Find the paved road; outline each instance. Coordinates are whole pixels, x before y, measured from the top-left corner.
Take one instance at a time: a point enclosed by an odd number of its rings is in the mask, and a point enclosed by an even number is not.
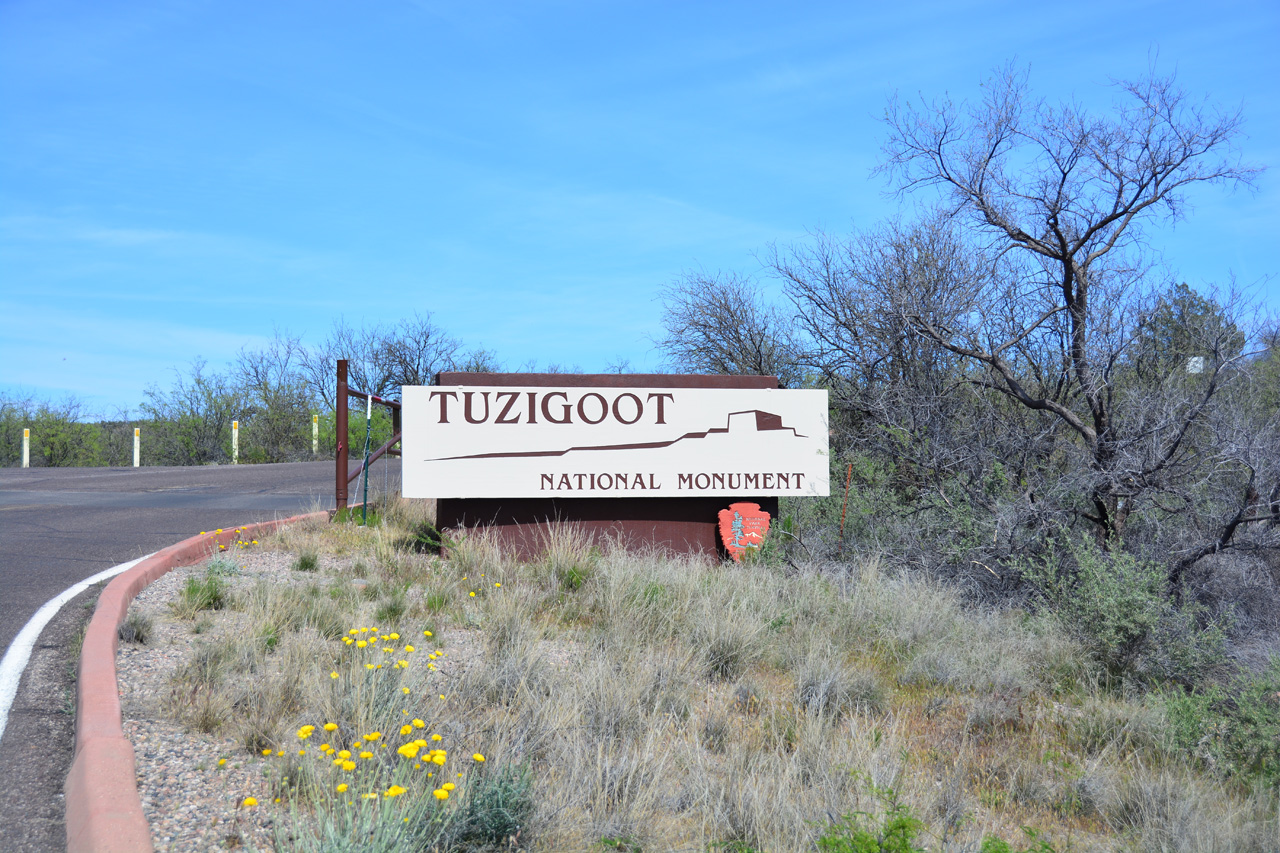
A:
[[[152,552],[206,530],[333,507],[333,462],[280,464],[282,465],[71,469],[0,469],[0,650],[4,650],[39,607],[65,589],[105,569]],[[61,789],[71,758],[73,676],[74,660],[69,648],[91,612],[99,590],[91,589],[64,607],[42,634],[12,709],[0,747],[0,774],[9,799],[0,814],[0,851],[62,850],[64,842]],[[399,460],[374,465],[370,486],[399,487]]]

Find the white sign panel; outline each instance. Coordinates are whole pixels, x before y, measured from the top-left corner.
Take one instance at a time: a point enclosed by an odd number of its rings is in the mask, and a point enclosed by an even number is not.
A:
[[[416,498],[543,497],[664,497],[769,495],[824,496],[829,494],[827,392],[822,390],[562,387],[407,386],[402,389],[403,495]]]

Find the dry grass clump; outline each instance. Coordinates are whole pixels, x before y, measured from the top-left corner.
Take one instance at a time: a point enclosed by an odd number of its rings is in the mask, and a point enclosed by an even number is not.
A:
[[[428,519],[401,505],[383,510],[377,529],[343,525],[281,533],[278,541],[315,549],[319,566],[295,583],[239,589],[219,619],[241,619],[239,632],[198,650],[174,685],[173,712],[194,729],[231,731],[247,750],[268,750],[281,812],[279,847],[286,850],[435,849],[801,850],[906,816],[920,822],[917,843],[929,849],[977,850],[988,835],[1019,841],[1023,825],[1040,831],[1044,849],[1276,849],[1277,795],[1203,775],[1166,745],[1158,709],[1105,692],[1080,650],[1052,627],[1014,612],[974,611],[936,583],[886,573],[873,559],[855,566],[804,566],[800,572],[598,548],[572,526],[547,524],[538,561],[513,561],[482,531],[457,537],[443,559],[416,546]],[[445,765],[423,761],[415,740],[450,751]],[[320,749],[300,733],[330,723]],[[372,732],[381,735],[372,748],[353,749]]]

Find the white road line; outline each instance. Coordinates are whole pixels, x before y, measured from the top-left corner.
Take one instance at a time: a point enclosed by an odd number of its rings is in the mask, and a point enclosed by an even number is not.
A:
[[[72,586],[42,606],[14,638],[0,663],[0,739],[4,734],[10,709],[17,693],[21,678],[37,639],[47,624],[66,602],[93,585],[122,573],[159,552],[154,552],[145,556],[110,568]]]

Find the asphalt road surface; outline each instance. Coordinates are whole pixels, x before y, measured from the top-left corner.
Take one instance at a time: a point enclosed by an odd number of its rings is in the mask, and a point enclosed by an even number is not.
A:
[[[334,467],[331,461],[272,465],[67,469],[0,469],[0,650],[6,650],[16,634],[44,603],[72,585],[120,563],[140,557],[202,532],[333,507]],[[94,587],[64,606],[40,637],[14,703],[0,747],[0,775],[6,790],[6,808],[0,812],[0,851],[30,853],[65,849],[61,788],[72,757],[74,674],[73,642],[90,615],[100,589]],[[399,460],[375,462],[370,474],[370,492],[399,488]]]

